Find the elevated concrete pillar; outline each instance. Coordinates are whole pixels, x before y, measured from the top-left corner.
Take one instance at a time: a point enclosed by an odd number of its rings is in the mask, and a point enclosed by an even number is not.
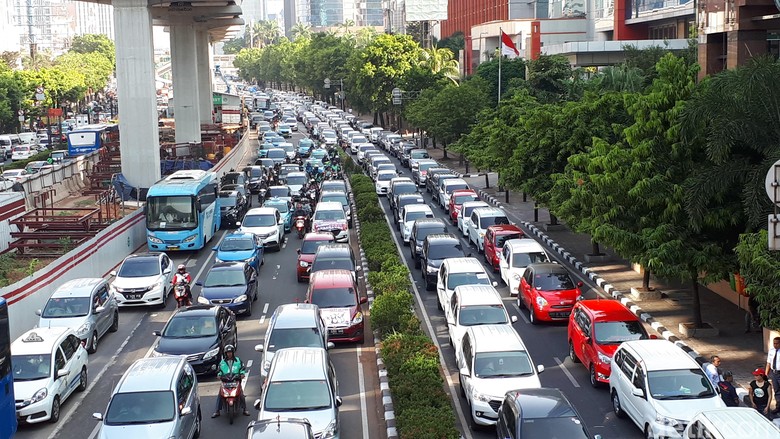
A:
[[[170,31],[172,78],[174,93],[174,104],[175,138],[176,143],[201,142],[200,129],[200,117],[197,70],[196,32],[194,24],[177,24],[170,26]]]
[[[213,111],[212,84],[212,73],[210,60],[211,56],[210,45],[210,38],[207,30],[197,30],[196,35],[197,67],[200,120],[201,123],[209,124],[213,123],[212,115]]]
[[[158,121],[155,80],[154,51],[152,31],[152,20],[147,0],[113,0],[116,49],[116,70],[118,101],[122,173],[134,187],[147,189],[161,178]]]

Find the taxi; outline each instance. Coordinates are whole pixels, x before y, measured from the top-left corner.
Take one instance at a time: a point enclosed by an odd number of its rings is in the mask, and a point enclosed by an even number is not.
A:
[[[11,344],[11,351],[13,371],[15,405],[18,421],[28,423],[57,422],[61,413],[61,404],[75,391],[85,391],[87,384],[88,354],[81,341],[72,329],[65,327],[52,327],[50,328],[35,328],[24,333]]]
[[[291,202],[284,198],[278,197],[272,197],[265,200],[262,207],[269,207],[276,208],[279,212],[284,225],[284,232],[288,234],[291,230],[292,224],[292,209]]]

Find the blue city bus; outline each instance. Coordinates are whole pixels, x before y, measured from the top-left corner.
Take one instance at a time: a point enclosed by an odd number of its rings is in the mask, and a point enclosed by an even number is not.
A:
[[[13,376],[11,362],[11,344],[9,322],[8,304],[4,298],[0,297],[0,438],[10,438],[16,433],[17,427],[17,423],[14,394],[13,391]]]
[[[101,124],[99,125],[86,125],[66,133],[67,138],[68,150],[69,156],[73,157],[90,153],[99,149],[113,137],[117,135],[119,127],[114,124]]]
[[[220,227],[221,218],[218,193],[219,179],[215,173],[201,170],[179,170],[156,183],[148,190],[145,210],[148,248],[151,251],[200,250],[216,233]]]

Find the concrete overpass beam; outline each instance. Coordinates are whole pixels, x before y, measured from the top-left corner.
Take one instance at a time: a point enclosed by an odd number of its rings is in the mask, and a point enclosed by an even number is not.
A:
[[[122,173],[134,187],[147,189],[161,178],[158,121],[153,53],[152,20],[147,0],[113,0],[116,49],[116,71],[118,100]]]
[[[210,39],[208,30],[202,29],[196,31],[197,68],[200,121],[202,123],[209,124],[213,123],[212,115],[213,111],[212,88],[212,73],[210,63],[211,54],[210,47]]]
[[[196,30],[194,24],[177,24],[170,27],[171,50],[174,97],[175,143],[201,142],[200,125],[201,120],[199,103],[196,40]]]

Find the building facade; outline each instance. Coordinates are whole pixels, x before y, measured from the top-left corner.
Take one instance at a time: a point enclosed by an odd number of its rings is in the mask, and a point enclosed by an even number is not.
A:
[[[15,17],[14,0],[0,0],[0,29],[3,29],[3,38],[0,38],[0,52],[19,52],[21,49],[19,34],[19,29],[16,24]]]

